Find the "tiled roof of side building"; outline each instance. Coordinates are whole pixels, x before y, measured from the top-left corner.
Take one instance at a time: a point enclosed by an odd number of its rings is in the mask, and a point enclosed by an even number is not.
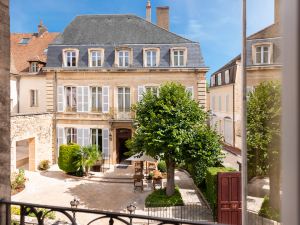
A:
[[[39,36],[37,33],[12,33],[11,36],[11,73],[18,74],[24,72],[28,72],[29,65],[29,61],[37,60],[37,61],[46,63],[47,59],[47,54],[44,50],[48,48],[49,43],[50,43],[57,37],[59,33],[46,32]],[[21,43],[22,39],[29,42]]]
[[[88,45],[107,44],[109,45],[114,44],[118,45],[123,44],[165,44],[188,43],[194,42],[166,30],[135,15],[82,15],[76,17],[66,28],[62,34],[52,43],[55,45]]]

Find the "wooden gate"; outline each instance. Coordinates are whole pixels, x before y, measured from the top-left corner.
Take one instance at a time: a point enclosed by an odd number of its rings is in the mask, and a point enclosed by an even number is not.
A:
[[[218,223],[226,224],[231,225],[242,225],[241,218],[241,212],[242,214],[241,205],[241,172],[227,172],[225,173],[218,173],[218,211],[217,213]]]

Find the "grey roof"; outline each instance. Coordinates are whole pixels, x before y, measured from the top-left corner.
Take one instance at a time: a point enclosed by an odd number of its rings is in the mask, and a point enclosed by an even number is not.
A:
[[[64,31],[52,44],[57,45],[74,45],[91,44],[89,45],[106,44],[110,45],[113,44],[165,44],[188,43],[193,43],[193,41],[187,39],[179,36],[145,20],[135,15],[80,15],[75,18],[66,28]]]

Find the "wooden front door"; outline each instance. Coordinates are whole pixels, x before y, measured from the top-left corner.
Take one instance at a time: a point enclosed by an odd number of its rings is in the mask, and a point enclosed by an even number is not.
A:
[[[241,205],[241,172],[229,172],[227,173],[218,173],[218,213],[217,215],[218,219],[218,223],[226,224],[231,225],[242,225],[241,218],[241,212],[242,214]]]
[[[116,132],[116,141],[117,159],[117,163],[123,162],[126,158],[129,158],[129,156],[126,156],[124,153],[128,152],[129,150],[126,146],[125,144],[127,140],[131,138],[132,134],[131,129],[127,129],[121,128],[123,129],[117,129]]]

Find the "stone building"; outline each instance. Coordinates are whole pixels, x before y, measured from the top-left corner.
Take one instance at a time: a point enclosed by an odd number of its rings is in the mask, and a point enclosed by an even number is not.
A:
[[[142,99],[144,91],[150,91],[159,95],[159,86],[167,82],[178,82],[183,84],[200,106],[206,107],[205,75],[208,69],[205,65],[201,52],[199,43],[189,40],[169,31],[168,7],[161,7],[157,9],[159,13],[158,22],[162,27],[151,23],[151,6],[148,1],[147,8],[147,20],[133,15],[87,15],[77,16],[48,48],[48,56],[47,65],[44,69],[47,77],[47,111],[54,113],[56,130],[57,150],[59,145],[66,143],[75,142],[81,145],[96,144],[101,148],[106,164],[113,164],[120,163],[127,157],[123,154],[128,150],[124,144],[133,134],[132,122],[134,116],[131,110],[131,105]]]
[[[49,160],[51,163],[53,159],[53,116],[46,112],[46,75],[42,69],[46,64],[48,45],[55,39],[58,33],[52,33],[48,32],[46,27],[41,22],[38,26],[38,33],[12,33],[10,38],[11,52],[10,75],[10,90],[11,122],[11,166],[12,170],[23,168],[33,171],[37,169],[39,162],[43,160]]]
[[[242,104],[241,99],[242,88],[241,85],[241,57],[238,56],[214,73],[212,75],[210,79],[210,85],[209,92],[210,104],[208,107],[211,113],[211,125],[215,127],[219,134],[223,136],[226,149],[239,153],[241,148],[241,108]],[[247,38],[247,73],[246,77],[247,85],[247,92],[254,90],[257,85],[264,81],[281,80],[282,69],[281,54],[281,42],[279,8],[280,0],[275,0],[275,22],[271,25]]]

